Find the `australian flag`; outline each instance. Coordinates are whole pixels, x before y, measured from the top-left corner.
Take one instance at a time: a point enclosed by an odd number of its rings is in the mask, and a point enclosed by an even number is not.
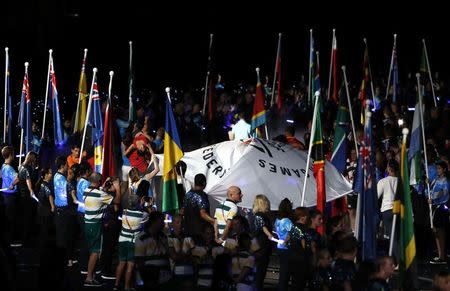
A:
[[[49,86],[50,86],[49,90],[51,99],[51,109],[53,113],[53,123],[54,135],[54,142],[56,146],[61,146],[64,142],[63,134],[60,115],[59,105],[58,98],[58,94],[56,86],[56,78],[54,70],[53,61],[52,59],[50,66],[50,81]]]
[[[95,172],[102,173],[102,167],[103,145],[104,129],[102,117],[100,96],[99,95],[97,83],[97,79],[94,80],[92,95],[92,111],[90,115],[90,124],[92,127],[92,144],[94,148],[94,162]]]
[[[360,197],[358,203],[361,203],[358,220],[359,220],[358,240],[360,241],[361,247],[362,260],[374,260],[376,257],[376,236],[377,214],[377,197],[375,189],[374,160],[374,153],[372,150],[372,127],[371,123],[370,112],[366,112],[366,117],[364,131],[364,139],[361,147],[360,148],[360,161],[358,164],[358,173],[362,175],[362,180],[362,187],[360,187],[359,192]]]
[[[31,149],[32,134],[31,125],[32,120],[31,119],[31,103],[29,86],[28,73],[28,68],[26,65],[21,98],[19,117],[19,127],[23,130],[24,140],[23,140],[25,147],[25,153],[28,153]]]

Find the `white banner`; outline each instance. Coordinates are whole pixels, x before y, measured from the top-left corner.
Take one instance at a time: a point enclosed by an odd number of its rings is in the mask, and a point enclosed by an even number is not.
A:
[[[239,206],[246,208],[252,208],[254,197],[259,194],[264,194],[269,198],[272,210],[276,210],[281,200],[287,197],[293,202],[294,207],[300,206],[302,188],[305,172],[307,153],[293,148],[289,145],[277,142],[260,139],[250,139],[246,141],[227,141],[186,153],[182,160],[186,163],[187,167],[185,178],[192,185],[196,174],[203,173],[207,178],[207,185],[205,191],[211,198],[220,201],[225,199],[227,188],[233,185],[241,188],[243,195],[243,199]],[[334,200],[351,192],[351,186],[342,176],[331,163],[327,162],[325,167],[326,195],[327,201]],[[311,162],[305,197],[305,206],[309,207],[316,205],[316,183]]]

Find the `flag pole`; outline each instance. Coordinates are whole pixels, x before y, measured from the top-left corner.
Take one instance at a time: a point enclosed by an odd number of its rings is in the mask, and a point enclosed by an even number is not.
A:
[[[8,76],[9,58],[9,48],[7,47],[5,47],[5,91],[4,110],[4,115],[3,124],[4,128],[3,133],[3,143],[6,143],[6,133],[7,127],[6,123],[7,117],[7,111],[8,87]]]
[[[46,88],[45,99],[44,108],[43,123],[42,130],[41,139],[44,139],[45,131],[46,114],[47,110],[47,104],[48,98],[49,84],[50,70],[52,59],[52,54],[53,50],[51,48],[49,51],[49,60],[47,78]]]
[[[108,100],[106,110],[107,113],[110,108],[111,103],[112,99],[111,97],[112,89],[112,82],[114,74],[114,71],[110,71],[109,73],[110,79],[108,90]],[[102,169],[102,173],[103,171],[104,160],[105,152],[105,148],[103,145],[102,152],[102,163],[101,161]],[[107,124],[105,121],[105,126],[106,128]],[[111,118],[111,115],[109,115],[109,118]],[[104,132],[106,132],[106,129],[104,129]],[[81,154],[80,155],[81,157]]]
[[[93,76],[91,86],[87,111],[85,123],[83,132],[81,148],[80,149],[80,153],[79,162],[80,164],[83,156],[83,152],[86,134],[87,127],[90,115],[90,111],[92,104],[92,98],[94,83],[96,78],[97,70],[98,72],[97,68],[93,68]]]
[[[79,110],[81,98],[80,100],[80,92],[78,92],[78,95],[77,107],[76,111],[74,128],[73,133],[76,133],[78,130],[79,132],[78,124],[76,123],[79,123],[80,114]],[[88,50],[86,47],[84,50],[84,55],[82,63],[82,74],[85,70],[85,66],[87,55]],[[78,88],[78,91],[79,91],[80,88]]]
[[[22,124],[20,140],[19,159],[19,164],[20,166],[22,162],[23,146],[23,137],[24,131],[23,126]],[[24,67],[25,65],[25,74],[26,76],[28,72],[29,62],[25,62]],[[22,117],[26,116],[25,115],[25,112],[24,112],[22,112]],[[25,109],[26,105],[24,103],[24,111],[25,111]],[[26,103],[26,100],[25,101]]]
[[[349,107],[349,113],[351,121],[353,137],[354,140],[356,153],[357,157],[359,156],[357,143],[357,139],[354,122],[353,116],[351,103],[348,85],[346,73],[346,68],[347,67],[343,66],[341,67],[343,72],[344,80],[346,91],[347,99]],[[368,104],[367,107],[369,107]]]
[[[203,108],[202,114],[205,115],[206,111],[206,106],[208,91],[208,87],[209,79],[211,72],[210,73],[211,67],[210,69],[211,63],[211,59],[213,40],[214,34],[210,34],[209,50],[208,57],[208,65],[206,77],[205,86]]]
[[[430,67],[427,50],[425,39],[422,39],[423,44],[424,46],[426,62],[429,75],[431,86],[433,97],[433,99],[435,107],[437,107],[437,103],[434,88],[433,81]]]
[[[276,58],[274,76],[272,90],[271,98],[271,102],[270,106],[272,107],[274,103],[275,89],[276,81],[276,77],[278,69],[278,61],[280,57],[281,45],[281,41],[282,33],[279,33],[278,41],[278,45]],[[278,82],[280,81],[279,79]]]
[[[335,44],[335,30],[337,29],[333,29],[332,38],[332,43],[330,59],[330,63],[329,78],[327,94],[327,98],[328,100],[330,99],[331,83],[332,73],[333,57],[333,51]]]
[[[394,41],[393,48],[391,56],[390,68],[389,70],[388,79],[386,87],[386,94],[385,99],[386,101],[389,92],[389,88],[391,76],[392,68],[393,68],[394,50],[396,46],[396,42],[397,34],[394,34]]]
[[[314,53],[313,40],[313,31],[314,30],[310,29],[310,41],[309,60],[309,73],[308,92],[308,97],[307,104],[309,108],[309,104],[312,99],[312,95],[313,89],[311,85],[312,75],[313,54]]]
[[[367,48],[368,57],[368,61],[369,75],[371,90],[374,107],[376,105],[375,100],[375,96],[373,84],[372,74],[370,62],[369,53],[368,47],[367,40],[365,37],[363,40],[365,44],[366,50]]]
[[[424,126],[423,113],[423,109],[422,98],[420,80],[420,73],[417,73],[416,75],[418,87],[419,107],[419,111],[421,128],[422,138],[424,153],[425,168],[426,178],[426,182],[428,193],[428,198],[431,199],[431,195],[429,181],[428,161],[427,156],[427,152],[425,134]],[[433,221],[432,210],[432,206],[428,202],[429,208],[430,224],[432,230],[434,228]]]
[[[315,95],[315,100],[313,117],[312,122],[312,123],[309,146],[308,150],[306,170],[304,180],[302,192],[301,203],[302,208],[304,205],[305,196],[306,188],[306,184],[308,176],[309,171],[310,161],[313,143],[313,139],[315,134],[315,125],[317,118],[317,111],[318,101],[320,96],[320,92],[316,90]]]
[[[396,225],[398,214],[394,214],[391,230],[390,242],[389,247],[389,256],[392,256],[393,250],[394,240]],[[409,133],[409,132],[408,128],[403,128],[402,133],[403,134],[402,145],[404,145],[406,144],[407,136]],[[404,185],[404,187],[409,187],[409,185]],[[403,160],[402,163],[403,165]],[[403,159],[403,156],[402,157]]]

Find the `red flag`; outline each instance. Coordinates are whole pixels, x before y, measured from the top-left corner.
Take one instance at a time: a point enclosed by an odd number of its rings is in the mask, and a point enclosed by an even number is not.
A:
[[[114,157],[114,138],[113,140],[114,132],[114,124],[111,112],[111,98],[108,98],[108,104],[106,109],[105,118],[104,128],[103,147],[102,173],[103,180],[107,178],[107,177],[111,177],[116,175],[116,169]]]

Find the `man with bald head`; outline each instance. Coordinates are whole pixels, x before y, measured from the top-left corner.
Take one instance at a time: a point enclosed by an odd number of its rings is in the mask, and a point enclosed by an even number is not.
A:
[[[241,202],[243,195],[240,188],[236,186],[230,186],[227,191],[227,199],[219,204],[216,208],[214,217],[215,219],[214,230],[215,228],[215,238],[218,243],[223,243],[227,238],[229,231],[231,227],[232,219],[236,216],[238,212],[237,203]]]

